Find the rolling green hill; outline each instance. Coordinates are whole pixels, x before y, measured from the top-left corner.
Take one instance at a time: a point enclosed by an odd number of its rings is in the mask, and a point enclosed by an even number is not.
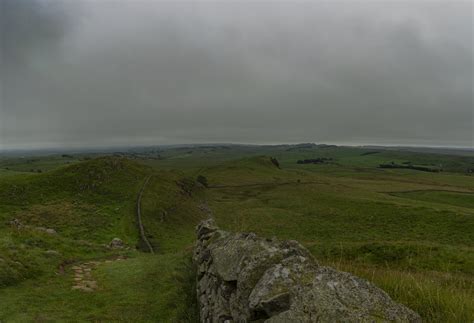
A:
[[[9,176],[2,178],[0,186],[0,223],[0,301],[2,305],[0,320],[10,321],[65,320],[108,320],[125,319],[130,311],[140,321],[182,315],[186,315],[187,305],[172,305],[181,291],[176,279],[186,281],[181,274],[189,269],[188,254],[177,247],[172,247],[173,253],[161,252],[161,241],[156,241],[159,255],[144,254],[135,248],[140,244],[135,219],[135,206],[137,194],[146,176],[152,174],[153,178],[145,195],[144,210],[151,229],[154,223],[160,220],[153,217],[154,209],[148,210],[148,197],[163,191],[181,196],[188,213],[194,205],[192,198],[182,194],[177,182],[182,178],[178,175],[168,172],[159,173],[132,161],[118,158],[104,157],[56,169],[42,174]],[[71,268],[89,261],[103,262],[96,272],[99,289],[92,294],[70,289],[74,284]],[[185,220],[180,208],[170,215],[185,223],[197,223],[196,212],[190,214],[192,222]],[[123,249],[111,249],[106,245],[115,237],[121,238],[127,247]],[[156,290],[167,289],[166,293],[155,295]],[[121,262],[116,261],[106,262],[103,261],[127,258]],[[186,239],[191,242],[194,237],[190,233]],[[175,200],[173,194],[168,200]]]
[[[41,173],[29,172],[19,159],[2,158],[2,165],[11,165],[0,173],[0,305],[0,321],[156,321],[171,322],[196,320],[193,268],[189,261],[194,239],[194,227],[201,220],[211,215],[223,229],[234,231],[252,231],[263,236],[298,240],[310,250],[320,262],[364,277],[384,289],[395,299],[415,309],[429,322],[472,322],[474,310],[474,229],[474,179],[464,171],[474,165],[472,157],[407,151],[310,145],[282,146],[215,146],[170,148],[157,152],[155,148],[148,159],[146,150],[124,158],[107,156],[86,160],[73,156],[74,163],[57,162],[61,157],[37,157],[43,164],[52,166]],[[141,251],[136,219],[136,201],[138,193],[149,176],[142,198],[142,218],[147,236],[157,253],[152,254]],[[380,169],[379,164],[392,161],[431,165],[444,164],[444,172],[430,173],[407,169]],[[90,268],[96,288],[90,292],[73,289],[77,277],[76,266]],[[298,159],[329,158],[326,164],[297,164]],[[113,249],[107,246],[114,237],[124,241],[125,248]],[[198,175],[206,177],[208,188],[195,181]]]

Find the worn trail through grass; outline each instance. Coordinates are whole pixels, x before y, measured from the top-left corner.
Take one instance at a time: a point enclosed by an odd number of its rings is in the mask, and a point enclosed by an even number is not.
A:
[[[142,240],[145,244],[149,252],[153,254],[154,253],[154,249],[152,245],[146,236],[145,230],[142,219],[141,210],[141,202],[143,193],[148,183],[152,177],[152,175],[149,175],[146,179],[138,195],[137,202],[136,211],[137,217],[137,221],[139,228],[140,236]]]
[[[92,271],[96,269],[99,266],[117,261],[121,261],[127,259],[123,256],[119,256],[112,259],[108,258],[107,259],[97,260],[85,262],[81,264],[72,266],[71,269],[73,272],[73,283],[72,290],[77,290],[85,292],[92,292],[98,289],[98,284],[92,275]]]

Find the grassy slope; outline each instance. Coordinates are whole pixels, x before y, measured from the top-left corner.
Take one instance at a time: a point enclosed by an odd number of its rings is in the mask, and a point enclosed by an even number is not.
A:
[[[76,163],[82,159],[76,156],[72,156],[68,155],[64,157],[60,155],[50,155],[48,156],[32,156],[20,157],[0,158],[0,169],[6,171],[4,170],[9,170],[13,172],[30,172],[37,173],[38,171],[45,172],[55,169],[60,166],[68,165]]]
[[[287,239],[297,239],[307,246],[319,260],[353,272],[374,281],[389,292],[392,296],[417,310],[429,321],[468,321],[474,312],[472,276],[474,272],[474,211],[471,206],[472,192],[472,177],[463,175],[406,173],[402,171],[357,172],[338,166],[323,166],[326,170],[331,167],[331,172],[324,171],[316,165],[289,168],[281,170],[262,163],[262,158],[249,159],[201,170],[209,179],[210,184],[217,186],[228,184],[236,186],[209,189],[208,198],[219,224],[226,229],[240,231],[253,231],[265,236],[275,236]],[[392,194],[388,192],[415,190],[423,192],[408,197],[403,193]],[[242,186],[253,182],[266,184]],[[470,193],[456,193],[459,189]],[[441,193],[435,190],[450,191]]]
[[[282,147],[253,147],[173,149],[160,153],[162,160],[142,160],[143,166],[124,160],[115,166],[116,158],[99,159],[50,170],[47,174],[32,175],[3,170],[0,177],[0,255],[7,263],[0,262],[0,277],[7,277],[7,287],[0,288],[0,320],[13,321],[49,320],[62,321],[79,320],[190,321],[194,319],[192,286],[193,278],[189,263],[189,254],[194,237],[194,225],[205,216],[200,203],[206,199],[220,225],[229,230],[255,231],[263,235],[300,240],[323,262],[372,280],[395,298],[419,311],[428,321],[459,322],[472,320],[473,306],[473,215],[471,195],[474,190],[474,180],[461,173],[474,162],[472,158],[387,151],[365,155],[370,149],[342,148],[290,149]],[[101,266],[93,273],[101,288],[91,295],[70,290],[72,277],[68,270],[65,275],[56,275],[55,270],[60,261],[107,257],[115,253],[101,246],[115,236],[123,239],[133,248],[124,252],[130,259]],[[143,196],[143,219],[150,239],[158,251],[157,255],[143,254],[133,249],[139,239],[134,224],[135,197],[145,177],[154,174]],[[436,174],[407,170],[381,170],[376,165],[392,160],[396,162],[437,163],[450,164],[455,173],[447,172]],[[14,217],[38,225],[56,228],[58,235],[52,236],[33,230],[14,231],[5,223]],[[211,186],[227,186],[205,190],[195,186],[190,195],[183,190],[183,177],[195,178],[196,174],[205,174]],[[297,158],[334,157],[334,163],[327,165],[296,165]],[[267,158],[259,155],[277,156],[282,168],[276,168]],[[61,256],[45,255],[48,249],[58,250]]]
[[[138,236],[135,224],[135,197],[146,176],[154,173],[151,169],[126,160],[114,158],[100,158],[71,166],[61,167],[46,174],[5,176],[0,181],[0,268],[0,320],[11,321],[75,321],[102,320],[169,321],[184,320],[195,313],[188,308],[189,302],[183,302],[192,288],[188,287],[192,274],[189,265],[189,253],[181,252],[181,245],[168,247],[171,252],[154,255],[144,254],[134,249],[138,242]],[[58,274],[58,266],[65,262],[75,264],[91,259],[107,259],[115,255],[123,255],[129,258],[125,261],[102,264],[93,272],[100,288],[96,292],[88,293],[71,290],[73,276],[69,265],[64,274]],[[153,196],[164,191],[181,194],[175,183],[177,176],[171,173],[155,174],[146,194]],[[111,250],[103,246],[114,237],[119,237],[132,248],[128,250]],[[14,217],[32,227],[16,230],[7,223]],[[37,226],[54,228],[58,234],[52,235],[36,230]],[[144,205],[144,215],[153,214],[155,206]],[[194,214],[187,222],[190,228],[199,221]],[[182,197],[183,205],[192,205],[192,198]],[[173,216],[178,218],[182,209],[177,209]],[[155,218],[143,219],[152,225]],[[54,250],[59,254],[50,254],[47,250]],[[149,204],[148,199],[145,195],[144,204]],[[193,235],[189,234],[187,240],[193,240]],[[160,185],[154,184],[155,179]]]
[[[154,248],[160,253],[173,253],[187,250],[191,250],[195,237],[194,231],[196,225],[207,215],[199,208],[203,195],[203,189],[195,184],[191,193],[184,192],[176,183],[181,182],[185,179],[192,181],[183,174],[175,172],[159,172],[151,178],[143,197],[142,205],[143,209],[143,221],[145,226],[150,234],[149,239]]]
[[[0,317],[7,322],[53,321],[70,322],[94,321],[157,322],[175,322],[177,318],[186,318],[188,310],[186,299],[188,293],[191,276],[185,275],[190,271],[180,254],[169,254],[152,256],[131,253],[131,258],[124,261],[103,265],[94,271],[94,276],[100,286],[98,290],[92,293],[87,293],[71,290],[72,276],[68,273],[63,276],[52,276],[26,281],[19,285],[1,289],[0,296],[2,305]]]

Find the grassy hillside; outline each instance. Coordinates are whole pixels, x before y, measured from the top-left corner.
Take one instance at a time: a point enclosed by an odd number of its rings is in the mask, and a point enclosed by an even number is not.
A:
[[[50,167],[41,173],[27,171],[30,163],[17,159],[1,159],[0,186],[0,302],[0,321],[127,321],[196,322],[193,270],[189,260],[194,240],[194,226],[211,213],[222,228],[234,231],[252,231],[264,236],[299,240],[323,263],[357,274],[377,284],[397,300],[415,309],[429,322],[468,322],[474,320],[474,204],[474,178],[465,171],[474,165],[474,157],[466,155],[452,155],[378,149],[307,145],[283,146],[213,146],[144,150],[128,155],[131,159],[109,156],[86,160],[77,156],[30,157]],[[135,214],[137,193],[150,175],[142,197],[142,219],[156,254],[141,252]],[[86,266],[96,261],[90,272],[98,288],[91,292],[75,290],[76,266]],[[398,163],[410,162],[422,165],[443,165],[443,173],[430,173],[409,169],[381,169],[378,165],[393,162]],[[124,249],[110,249],[107,245],[115,236],[125,242]],[[298,164],[297,160],[327,158],[321,164]],[[207,179],[208,187],[194,181],[199,174]]]
[[[428,152],[419,152],[402,149],[396,149],[349,147],[326,145],[303,144],[298,145],[251,146],[245,145],[235,145],[195,146],[163,149],[156,153],[156,149],[150,154],[150,158],[146,163],[150,165],[157,165],[161,167],[185,169],[208,167],[212,165],[218,165],[223,162],[244,158],[264,155],[276,157],[284,167],[297,168],[296,162],[301,159],[316,158],[332,158],[328,165],[317,165],[321,166],[342,166],[349,169],[376,169],[379,165],[392,162],[401,164],[409,162],[415,165],[420,165],[441,167],[444,172],[465,173],[474,167],[474,153],[470,151],[456,151],[456,154],[450,154],[445,150],[428,150]],[[147,156],[145,150],[143,156]]]
[[[446,183],[445,174],[434,174],[424,177],[406,175],[402,172],[381,172],[379,177],[374,173],[349,176],[343,173],[348,170],[342,169],[342,174],[308,170],[308,167],[280,169],[268,165],[264,166],[256,158],[228,163],[218,167],[211,167],[202,171],[214,185],[208,191],[208,199],[219,225],[226,229],[236,231],[252,231],[264,236],[298,240],[308,247],[320,261],[368,278],[387,290],[393,297],[418,311],[429,321],[444,322],[448,321],[457,322],[470,321],[474,312],[474,296],[472,279],[474,272],[474,212],[471,201],[474,192],[468,189],[472,183],[472,177],[464,176],[461,186],[456,180],[451,186]]]
[[[35,173],[41,173],[49,171],[54,169],[58,167],[73,164],[79,162],[84,159],[84,157],[75,155],[75,156],[67,154],[58,154],[54,155],[38,156],[30,155],[26,156],[4,157],[2,158],[0,155],[0,169],[4,171],[20,172]]]
[[[189,252],[183,251],[182,244],[172,247],[167,254],[159,241],[159,255],[144,254],[136,249],[139,241],[135,220],[135,206],[137,194],[146,176],[153,174],[153,179],[147,189],[144,206],[145,221],[148,229],[153,230],[153,224],[161,220],[154,218],[155,208],[161,207],[159,203],[148,207],[148,194],[152,197],[167,192],[182,196],[180,206],[169,215],[187,223],[191,229],[199,220],[194,212],[190,215],[193,222],[180,218],[181,206],[193,206],[192,200],[187,194],[183,195],[175,180],[180,180],[179,176],[169,172],[155,173],[149,168],[125,159],[105,157],[64,167],[60,167],[47,173],[3,177],[0,183],[0,292],[0,321],[48,321],[123,320],[154,321],[158,320],[173,321],[178,317],[185,319],[194,313],[189,314],[188,303],[182,301],[192,289],[188,287],[192,273],[189,262]],[[99,262],[93,276],[98,286],[97,290],[91,293],[71,289],[75,282],[72,267],[92,261]],[[115,237],[122,239],[127,246],[123,249],[111,249],[106,245]],[[175,201],[175,195],[163,197],[162,202]],[[187,242],[192,241],[193,235],[188,232]],[[48,233],[43,229],[53,229],[55,233]],[[159,233],[164,234],[167,230],[160,229]],[[9,223],[14,219],[19,225]]]

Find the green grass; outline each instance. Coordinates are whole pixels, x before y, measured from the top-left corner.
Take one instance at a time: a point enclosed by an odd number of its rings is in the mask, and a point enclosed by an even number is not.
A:
[[[420,272],[395,269],[388,267],[380,267],[368,266],[360,263],[340,262],[328,262],[327,264],[332,266],[340,270],[350,272],[373,282],[390,294],[393,298],[402,303],[407,304],[421,315],[426,322],[470,322],[474,319],[473,285],[472,277],[468,276],[446,273],[426,271]]]
[[[0,171],[21,172],[27,172],[31,173],[46,172],[54,169],[60,166],[68,165],[80,162],[83,158],[76,156],[67,155],[65,158],[60,155],[51,155],[47,156],[26,156],[20,157],[0,158]]]
[[[322,264],[327,264],[366,278],[385,290],[396,300],[418,311],[427,322],[468,322],[473,320],[474,294],[473,280],[474,270],[474,178],[464,173],[474,162],[472,155],[456,155],[340,147],[242,146],[210,147],[175,148],[159,151],[160,159],[156,159],[156,151],[148,158],[145,150],[136,161],[114,157],[101,157],[89,160],[77,155],[70,157],[52,156],[0,158],[0,313],[0,321],[87,321],[196,322],[194,275],[189,260],[194,240],[194,226],[208,216],[206,208],[210,207],[217,222],[223,229],[234,231],[252,231],[264,236],[300,240]],[[69,265],[93,259],[107,259],[118,255],[127,256],[126,260],[101,265],[92,273],[100,288],[91,294],[72,290],[72,275]],[[142,214],[147,236],[157,252],[153,255],[140,252],[135,216],[136,196],[148,175],[152,175],[142,197]],[[410,162],[421,165],[443,165],[444,173],[427,173],[414,170],[380,169],[377,165],[392,161],[397,163]],[[331,157],[332,164],[316,165],[297,165],[297,159]],[[114,237],[122,238],[129,249],[110,250],[105,246]],[[193,181],[198,175],[205,176],[209,184],[208,190]],[[8,223],[14,218],[29,226],[17,230]],[[53,228],[58,233],[51,235],[36,229],[38,227]],[[57,274],[60,264],[66,264],[65,274]],[[278,169],[268,156],[276,157],[281,165]],[[30,172],[31,168],[42,168],[42,173]]]
[[[3,198],[0,207],[0,308],[0,321],[124,321],[155,322],[194,321],[196,311],[191,309],[194,302],[193,287],[186,285],[194,282],[194,273],[189,263],[190,253],[182,248],[183,244],[169,242],[168,252],[163,248],[158,255],[143,254],[135,250],[139,242],[135,218],[135,208],[136,196],[146,177],[154,172],[149,168],[124,159],[105,157],[55,169],[47,173],[7,176],[0,183],[0,194]],[[101,265],[93,274],[99,285],[99,290],[91,294],[72,290],[72,275],[69,264],[78,264],[93,259],[107,259],[116,255],[124,255],[129,258],[121,262]],[[170,172],[155,174],[159,187],[154,184],[147,188],[146,195],[162,197],[161,202],[166,203],[174,201],[175,195],[161,196],[165,192],[182,193],[175,181],[178,177]],[[190,230],[185,237],[187,245],[193,241],[192,230],[199,220],[194,213],[187,212],[192,216],[186,223]],[[110,250],[106,245],[115,237],[120,237],[126,244],[128,249]],[[186,211],[196,202],[184,195],[180,200],[178,211]],[[151,218],[149,228],[153,231],[155,204],[150,209],[145,201],[143,214]],[[17,219],[24,225],[18,229],[8,223],[13,219]],[[53,228],[57,234],[49,234],[37,229],[39,227]],[[60,264],[66,264],[65,275],[57,275]],[[157,233],[166,235],[167,230],[159,229]]]
[[[152,177],[142,198],[142,219],[151,243],[159,253],[173,253],[182,250],[190,250],[195,240],[195,226],[202,220],[206,218],[206,214],[199,209],[199,205],[202,198],[202,189],[196,186],[193,190],[191,196],[180,188],[176,183],[184,178],[182,174],[172,173],[168,172],[166,173],[159,173]]]
[[[459,192],[441,191],[411,191],[407,192],[392,193],[392,195],[404,198],[407,198],[415,200],[431,202],[434,203],[447,204],[471,209],[474,208],[474,193]]]
[[[471,177],[464,175],[439,174],[421,175],[412,172],[371,170],[355,172],[342,166],[332,165],[326,166],[326,170],[308,170],[310,166],[304,165],[299,169],[292,166],[281,170],[270,167],[260,171],[261,164],[256,161],[253,168],[247,166],[252,160],[242,161],[242,168],[233,162],[201,171],[217,186],[231,182],[231,186],[208,189],[208,199],[219,225],[226,229],[234,231],[252,231],[264,236],[299,240],[323,263],[345,262],[351,264],[354,273],[375,272],[374,276],[362,275],[382,287],[395,299],[419,311],[427,321],[444,322],[462,322],[472,317],[474,293],[472,282],[474,270],[474,210],[469,204]],[[450,191],[432,198],[405,198],[405,193],[390,193],[410,190],[437,190]],[[430,277],[448,275],[452,278],[439,286]],[[414,285],[409,277],[424,277]],[[253,179],[263,185],[250,185]],[[465,192],[458,193],[460,186]]]
[[[178,318],[181,322],[193,318],[192,310],[188,307],[192,301],[190,293],[193,289],[194,273],[188,262],[189,255],[178,253],[172,254],[151,256],[134,254],[132,258],[118,262],[103,264],[93,273],[98,282],[99,289],[92,293],[87,293],[71,290],[72,278],[70,273],[60,276],[49,275],[38,280],[30,280],[16,286],[4,288],[0,295],[1,304],[0,319],[9,322],[42,321],[67,322],[90,321],[155,322],[175,322]]]

